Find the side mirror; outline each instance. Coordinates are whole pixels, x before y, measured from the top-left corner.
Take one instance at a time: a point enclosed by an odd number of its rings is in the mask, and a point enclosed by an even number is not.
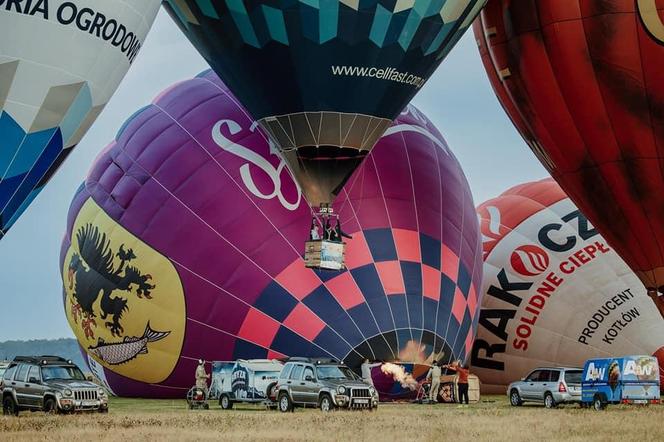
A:
[[[307,375],[306,377],[305,375],[305,381],[312,382],[314,381],[314,379],[311,375]]]
[[[40,382],[37,378],[33,377],[30,377],[28,381],[28,383],[33,384],[39,384]]]

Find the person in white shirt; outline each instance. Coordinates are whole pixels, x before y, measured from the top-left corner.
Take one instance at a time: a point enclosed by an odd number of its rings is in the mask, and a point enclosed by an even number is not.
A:
[[[310,240],[316,241],[321,239],[319,231],[318,224],[315,218],[313,218],[312,221],[310,233]]]
[[[441,368],[438,364],[438,361],[434,361],[430,369],[427,374],[426,379],[431,378],[431,387],[429,397],[430,402],[434,403],[438,403],[438,396],[440,385],[440,379],[442,372]]]
[[[361,365],[361,372],[363,381],[373,386],[373,380],[371,374],[371,364],[370,364],[368,359],[365,359],[363,363]]]
[[[207,394],[207,381],[211,376],[206,372],[204,364],[204,360],[199,360],[199,364],[196,369],[195,375],[196,381],[196,387],[204,389]]]

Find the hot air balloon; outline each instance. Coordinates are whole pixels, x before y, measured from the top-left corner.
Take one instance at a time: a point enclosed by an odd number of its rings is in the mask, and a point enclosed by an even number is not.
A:
[[[308,202],[315,208],[322,206],[322,213],[329,213],[327,207],[339,194],[344,184],[392,122],[429,77],[465,31],[486,0],[359,1],[355,0],[310,0],[259,2],[208,0],[168,0],[163,4],[182,30],[271,138],[282,155]]]
[[[480,377],[485,392],[504,393],[508,384],[525,376],[533,369],[540,366],[583,366],[585,359],[630,354],[654,354],[660,358],[660,366],[664,367],[664,323],[639,280],[614,250],[573,203],[554,180],[549,179],[519,185],[480,205],[477,210],[481,226],[484,260],[483,298],[479,318],[478,333],[472,352],[472,371]]]
[[[136,57],[156,15],[160,4],[159,0],[137,2],[125,0],[79,0],[72,2],[56,1],[0,2],[0,106],[0,239],[34,199],[77,144],[101,112]]]
[[[484,61],[490,76],[501,80],[492,82],[504,107],[534,152],[570,197],[638,276],[664,314],[664,304],[658,298],[656,290],[664,289],[664,214],[661,209],[664,205],[661,147],[664,143],[664,88],[660,80],[664,72],[664,3],[653,0],[620,1],[576,0],[563,2],[552,0],[521,2],[490,0],[476,28],[478,40],[487,42],[488,50]]]
[[[237,358],[326,357],[342,360],[357,370],[364,359],[424,363],[435,358],[466,358],[471,348],[480,301],[481,263],[479,230],[469,187],[457,160],[431,122],[413,107],[408,107],[387,130],[375,151],[345,186],[338,199],[344,230],[352,234],[347,250],[348,269],[340,273],[306,269],[298,246],[310,223],[310,211],[278,152],[212,71],[175,85],[124,123],[115,140],[99,156],[71,204],[61,256],[65,311],[69,322],[94,371],[118,395],[152,397],[184,397],[198,360],[233,360]]]

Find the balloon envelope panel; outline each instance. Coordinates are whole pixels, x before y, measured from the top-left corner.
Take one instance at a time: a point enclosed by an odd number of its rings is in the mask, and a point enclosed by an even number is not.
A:
[[[310,204],[331,203],[349,178],[393,120],[422,86],[468,27],[485,2],[481,0],[402,1],[364,0],[283,0],[254,2],[214,0],[169,0],[163,3],[181,29],[281,150],[288,165]]]
[[[87,179],[72,202],[61,256],[66,314],[79,342],[101,371],[114,392],[126,396],[181,397],[191,384],[198,359],[221,360],[291,356],[334,357],[358,369],[364,358],[425,363],[435,358],[465,358],[472,344],[480,300],[481,264],[479,230],[468,185],[456,159],[435,127],[416,109],[409,107],[380,141],[378,149],[350,180],[338,201],[344,230],[354,237],[347,243],[347,272],[320,272],[305,268],[300,252],[311,223],[311,213],[277,153],[253,121],[216,76],[210,72],[173,86],[126,122],[115,140],[97,159]],[[169,374],[157,373],[151,360],[160,360]]]
[[[481,378],[484,391],[504,393],[507,384],[527,375],[530,370],[540,366],[583,366],[585,359],[630,354],[659,354],[664,342],[664,322],[637,277],[552,179],[519,185],[478,206],[483,239],[484,263],[483,299],[479,319],[478,332],[472,355],[473,371]]]
[[[37,195],[84,135],[108,101],[134,60],[155,17],[160,4],[160,0],[150,0],[138,2],[123,0],[81,0],[66,2],[60,0],[48,2],[1,2],[0,7],[0,41],[6,42],[0,48],[0,170],[0,239]]]
[[[639,277],[646,287],[657,288],[664,286],[664,256],[661,238],[664,238],[664,219],[661,208],[664,204],[661,147],[664,143],[664,123],[663,119],[664,89],[660,80],[664,72],[664,4],[655,0],[609,2],[596,0],[510,2],[506,0],[490,0],[481,17],[481,26],[487,40],[491,62],[489,77],[498,73],[507,94],[497,93],[518,128],[524,121],[528,129],[521,132],[538,157],[564,189]]]

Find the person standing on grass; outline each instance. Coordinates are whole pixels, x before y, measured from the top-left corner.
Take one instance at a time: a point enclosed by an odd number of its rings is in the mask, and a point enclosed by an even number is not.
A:
[[[204,364],[205,360],[199,359],[199,363],[196,369],[195,375],[196,381],[196,387],[203,389],[207,393],[207,381],[211,376],[206,372]]]
[[[469,404],[469,399],[468,392],[469,388],[468,383],[469,369],[461,364],[461,360],[459,360],[450,365],[446,365],[445,368],[450,369],[456,372],[458,376],[457,384],[458,388],[459,396],[459,403],[463,404],[465,398],[465,404]]]
[[[433,361],[432,365],[430,369],[427,374],[426,379],[431,378],[431,387],[429,397],[430,402],[434,403],[438,403],[438,395],[440,384],[440,378],[442,373],[438,361]]]

